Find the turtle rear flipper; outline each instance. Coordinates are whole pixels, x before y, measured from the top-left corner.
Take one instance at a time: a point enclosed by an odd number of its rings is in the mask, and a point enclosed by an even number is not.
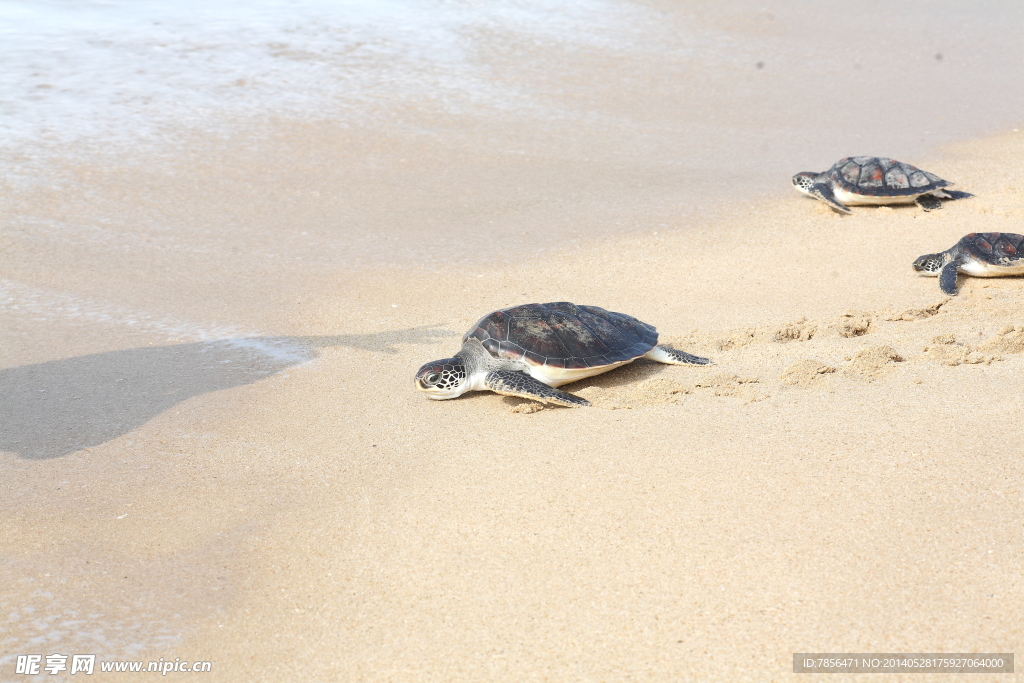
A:
[[[591,405],[587,400],[549,386],[522,372],[502,370],[496,370],[488,373],[485,378],[485,387],[499,394],[530,399],[545,403],[550,403],[570,407],[581,407]]]
[[[946,194],[948,199],[952,200],[956,200],[974,197],[972,193],[961,191],[953,190],[949,190],[947,189],[942,191]]]
[[[915,202],[919,207],[925,211],[930,211],[942,208],[942,203],[940,199],[933,194],[926,194],[918,197]]]
[[[843,213],[850,214],[853,213],[849,208],[840,202],[835,197],[831,187],[827,184],[823,183],[816,183],[807,191],[810,195],[828,204],[833,208]]]
[[[952,296],[958,295],[956,286],[958,270],[960,263],[960,259],[955,259],[943,267],[940,273],[939,280],[940,289],[946,294]]]
[[[658,362],[668,364],[682,364],[705,365],[712,364],[711,359],[696,356],[664,346],[658,345],[653,348],[645,354],[645,358]]]

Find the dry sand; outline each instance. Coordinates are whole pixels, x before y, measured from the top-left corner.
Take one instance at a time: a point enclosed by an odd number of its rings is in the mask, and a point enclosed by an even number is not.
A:
[[[911,207],[861,208],[845,217],[791,191],[785,173],[756,198],[731,195],[709,215],[677,214],[670,185],[617,195],[608,167],[565,178],[580,160],[569,156],[533,175],[525,158],[503,170],[501,182],[578,187],[584,199],[500,203],[500,191],[486,196],[489,131],[468,133],[463,166],[452,172],[459,150],[439,162],[431,145],[416,147],[311,124],[261,128],[250,146],[201,139],[151,166],[70,161],[39,184],[7,187],[2,289],[0,564],[0,680],[12,679],[13,653],[99,653],[102,658],[212,660],[217,681],[818,680],[791,674],[793,652],[1024,652],[1024,541],[1020,379],[1024,366],[1024,279],[963,278],[955,299],[909,268],[916,255],[947,248],[969,231],[1024,232],[1024,131],[960,143],[911,161],[978,195],[930,213]],[[454,353],[467,326],[489,310],[526,302],[569,300],[630,313],[657,326],[667,343],[715,359],[712,368],[678,367],[642,362],[565,388],[593,401],[590,409],[550,408],[485,392],[436,403],[413,391],[411,375],[422,362]],[[488,220],[501,223],[499,247],[475,258],[471,247],[486,242]],[[333,222],[351,222],[353,252],[332,236]],[[376,159],[415,168],[371,175]],[[590,221],[603,221],[592,238],[578,238]]]

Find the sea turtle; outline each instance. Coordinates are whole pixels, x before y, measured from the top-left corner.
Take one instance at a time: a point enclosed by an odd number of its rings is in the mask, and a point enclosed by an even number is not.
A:
[[[940,198],[952,199],[972,196],[963,192],[943,191],[951,183],[911,165],[888,158],[859,156],[844,158],[835,163],[830,169],[822,173],[802,172],[793,176],[792,183],[798,191],[823,201],[842,213],[852,213],[847,205],[877,205],[900,204],[915,202],[926,211],[941,208]]]
[[[993,277],[1019,275],[1024,274],[1024,236],[1010,233],[970,233],[962,238],[952,247],[942,252],[920,256],[913,263],[914,269],[927,275],[939,275],[939,284],[942,291],[949,295],[957,295],[956,283],[958,272],[981,277]]]
[[[501,394],[572,407],[589,405],[588,401],[553,387],[606,372],[642,357],[668,364],[710,364],[710,360],[658,345],[658,333],[654,327],[625,314],[612,312],[595,306],[576,305],[567,301],[542,304],[528,304],[502,309],[485,315],[464,335],[462,348],[454,357],[425,363],[415,374],[415,387],[434,400],[452,399],[472,390],[490,390]]]

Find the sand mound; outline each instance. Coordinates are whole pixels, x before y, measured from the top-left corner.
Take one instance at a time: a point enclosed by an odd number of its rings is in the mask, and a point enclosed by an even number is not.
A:
[[[924,348],[924,357],[942,364],[953,366],[964,364],[988,364],[1002,359],[999,354],[1015,354],[1024,352],[1024,325],[1008,325],[992,338],[974,346],[958,342],[954,334],[945,334],[934,337],[929,345]]]
[[[977,348],[982,351],[994,351],[1000,353],[1014,354],[1024,352],[1024,326],[1016,325],[1008,325],[1001,330],[995,337],[984,342],[978,345]]]
[[[779,343],[784,343],[792,341],[807,341],[813,338],[818,331],[818,325],[812,321],[802,319],[796,322],[784,325],[776,329],[771,337],[772,341]]]
[[[820,361],[813,359],[803,359],[789,366],[782,374],[782,381],[786,384],[804,387],[808,387],[818,383],[828,375],[836,372],[836,368]]]
[[[881,345],[877,346],[864,348],[848,358],[852,362],[842,371],[845,376],[868,381],[873,381],[890,371],[892,364],[901,362],[905,359],[891,346]]]
[[[914,308],[901,311],[890,311],[885,313],[880,316],[883,320],[890,321],[914,321],[927,319],[936,315],[942,307],[952,299],[948,297],[930,306],[923,308]]]
[[[864,335],[873,330],[874,324],[874,316],[869,313],[860,313],[851,311],[843,314],[832,326],[839,336],[845,338],[850,338]]]
[[[998,356],[987,355],[973,349],[970,345],[958,343],[954,334],[943,334],[932,339],[932,343],[923,349],[925,357],[945,365],[954,366],[964,364],[989,364],[995,360],[999,360]]]
[[[510,412],[520,414],[529,414],[538,412],[545,409],[546,405],[538,402],[527,399],[513,399],[510,397],[509,401],[513,400],[515,401],[509,408]]]

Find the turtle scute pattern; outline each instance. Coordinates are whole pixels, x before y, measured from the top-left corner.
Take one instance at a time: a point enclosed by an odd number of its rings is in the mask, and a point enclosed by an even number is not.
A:
[[[950,184],[938,177],[911,165],[888,158],[866,157],[841,158],[830,170],[830,174],[837,183],[847,186],[848,190],[862,193],[882,195],[918,194],[922,189],[934,185],[931,189],[937,189]]]
[[[1010,233],[970,233],[961,239],[960,246],[969,253],[979,257],[990,263],[998,265],[1024,258],[1024,236]]]
[[[524,360],[532,364],[571,369],[602,366],[631,360],[643,355],[657,343],[658,336],[654,327],[625,314],[610,312],[595,306],[580,306],[567,302],[529,304],[500,310],[485,316],[465,335],[464,341],[475,337],[494,357],[511,360]]]

